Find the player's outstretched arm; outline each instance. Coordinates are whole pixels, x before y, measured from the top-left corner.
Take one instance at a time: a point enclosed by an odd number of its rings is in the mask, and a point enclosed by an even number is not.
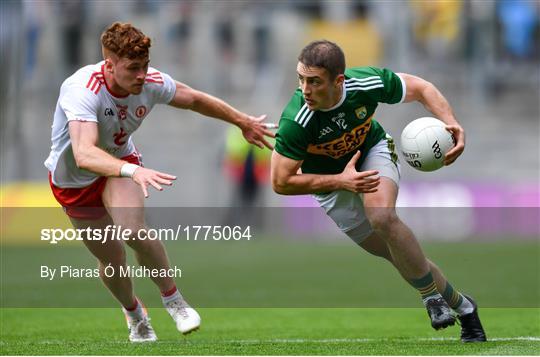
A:
[[[172,100],[169,104],[177,108],[188,109],[209,117],[217,118],[238,126],[242,131],[244,137],[248,142],[261,148],[265,146],[270,149],[274,147],[269,143],[265,137],[275,137],[274,133],[269,130],[264,122],[266,115],[255,117],[241,112],[222,100],[201,91],[195,90],[184,84],[176,81],[176,92]]]
[[[403,73],[399,73],[400,77],[404,80],[406,87],[406,93],[405,102],[418,101],[437,118],[447,124],[446,129],[451,132],[455,139],[455,145],[445,156],[444,164],[449,165],[455,161],[462,153],[465,147],[465,132],[457,120],[449,103],[439,90],[431,83],[419,77]]]
[[[312,193],[333,191],[343,189],[358,193],[360,192],[367,193],[376,192],[380,181],[377,171],[369,171],[357,172],[355,166],[360,156],[360,152],[357,152],[351,159],[341,174],[333,175],[303,174],[297,174],[302,162],[288,158],[274,151],[272,155],[271,164],[271,175],[272,185],[275,192],[280,194],[289,195],[308,194]]]
[[[147,187],[150,185],[160,191],[163,189],[161,185],[172,185],[172,181],[177,177],[168,174],[138,166],[119,159],[109,154],[101,149],[97,146],[99,136],[97,123],[93,122],[69,121],[69,131],[72,148],[75,160],[78,167],[95,173],[99,175],[109,177],[113,176],[131,177],[136,183],[140,185],[145,197],[149,197]]]

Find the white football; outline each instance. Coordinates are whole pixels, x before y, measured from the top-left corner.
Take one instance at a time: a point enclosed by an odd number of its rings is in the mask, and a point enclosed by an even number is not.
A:
[[[427,172],[436,170],[442,167],[445,155],[454,145],[454,139],[450,132],[445,129],[445,124],[441,121],[432,117],[423,117],[410,122],[404,129],[401,136],[401,151],[405,159],[409,165],[418,170]]]

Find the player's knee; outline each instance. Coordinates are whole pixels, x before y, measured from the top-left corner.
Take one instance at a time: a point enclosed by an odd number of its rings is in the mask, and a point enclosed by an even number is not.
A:
[[[109,259],[105,261],[99,261],[99,269],[100,277],[109,279],[113,278],[118,277],[116,273],[119,272],[121,267],[125,267],[126,261],[125,253],[124,253],[113,259]]]
[[[382,208],[376,209],[371,211],[368,215],[368,219],[372,227],[375,232],[391,232],[392,228],[399,222],[399,218],[393,209]]]
[[[130,247],[136,251],[145,251],[150,249],[157,244],[160,244],[159,238],[152,235],[148,235],[146,228],[141,228],[133,234],[131,238],[126,242]]]
[[[143,225],[135,224],[133,224],[129,225],[122,225],[123,231],[124,229],[123,236],[126,240],[126,242],[129,246],[130,241],[134,241],[139,240],[142,236],[143,240],[146,236],[147,229],[148,228]]]

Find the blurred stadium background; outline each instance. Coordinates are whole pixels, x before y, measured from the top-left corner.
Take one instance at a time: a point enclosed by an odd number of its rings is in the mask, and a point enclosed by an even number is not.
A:
[[[295,64],[299,50],[311,39],[326,38],[338,42],[345,50],[349,66],[374,65],[419,75],[435,83],[450,101],[467,134],[467,147],[463,156],[452,166],[433,173],[418,173],[402,162],[403,174],[400,203],[404,206],[511,207],[539,207],[539,178],[540,6],[538,1],[472,1],[165,1],[142,0],[126,1],[17,1],[1,1],[1,35],[3,79],[1,83],[1,177],[3,206],[47,206],[56,204],[49,192],[43,162],[49,152],[52,117],[60,86],[63,80],[81,66],[101,60],[99,35],[106,26],[114,21],[132,22],[153,38],[151,64],[182,82],[223,98],[242,110],[252,114],[268,114],[270,121],[277,122],[282,109],[296,86]],[[243,201],[238,187],[245,150],[225,123],[159,105],[134,137],[147,166],[179,175],[179,182],[164,193],[153,192],[147,205],[171,207],[256,205],[261,207],[313,205],[309,198],[278,196],[272,192],[262,172],[257,178],[262,187],[255,199]],[[419,104],[380,106],[376,117],[396,139],[407,122],[427,114]],[[537,208],[525,231],[536,234],[538,230]],[[256,161],[268,172],[267,158],[263,153]]]
[[[253,183],[240,187],[247,150],[225,123],[158,105],[134,137],[148,167],[179,175],[178,183],[164,192],[152,192],[148,204],[149,222],[158,227],[191,224],[227,224],[218,215],[230,214],[264,220],[271,229],[247,244],[225,242],[192,244],[168,242],[168,253],[184,270],[181,285],[195,307],[224,307],[228,309],[202,309],[207,329],[187,342],[179,354],[288,354],[487,354],[535,354],[538,350],[540,235],[540,106],[540,6],[538,1],[509,0],[417,1],[317,1],[313,0],[241,1],[182,1],[4,0],[0,2],[0,33],[2,80],[0,84],[0,258],[2,354],[140,354],[178,354],[177,336],[163,311],[152,312],[163,343],[141,351],[121,344],[126,335],[117,309],[65,310],[60,313],[39,307],[117,306],[97,278],[49,281],[38,276],[40,264],[67,264],[94,267],[95,261],[79,243],[63,242],[61,247],[38,240],[40,228],[69,228],[69,223],[60,209],[31,209],[27,207],[58,207],[49,190],[44,162],[49,152],[52,118],[61,82],[78,68],[101,60],[99,34],[113,21],[133,22],[152,38],[151,65],[196,88],[217,95],[250,114],[267,114],[274,123],[297,85],[295,69],[298,52],[310,39],[325,38],[338,42],[346,52],[348,66],[376,65],[421,76],[433,82],[448,98],[467,133],[467,150],[453,166],[431,173],[417,172],[403,163],[400,202],[403,217],[425,242],[425,251],[446,271],[452,282],[481,301],[483,321],[490,337],[500,341],[468,349],[454,344],[458,329],[448,330],[442,335],[429,331],[424,310],[399,309],[403,317],[387,313],[387,307],[419,307],[417,293],[407,288],[391,266],[354,248],[353,243],[337,231],[321,209],[265,208],[314,206],[308,196],[287,197],[274,194],[267,183],[269,152],[256,151],[254,180],[260,184],[259,194],[254,196]],[[381,105],[375,116],[396,139],[409,121],[428,114],[419,104]],[[161,305],[153,285],[146,279],[137,282],[137,290],[149,307]],[[317,307],[311,316],[308,309],[235,310],[231,307],[300,307]],[[319,309],[327,307],[385,307],[379,311]],[[342,338],[373,337],[373,349],[358,340],[339,342]],[[251,350],[240,346],[253,337],[260,340]],[[294,350],[275,338],[293,339]]]

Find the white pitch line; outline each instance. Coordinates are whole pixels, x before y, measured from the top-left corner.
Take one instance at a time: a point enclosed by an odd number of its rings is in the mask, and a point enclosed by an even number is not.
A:
[[[371,338],[346,338],[324,339],[304,339],[300,338],[296,339],[249,339],[227,340],[221,340],[217,339],[213,340],[201,340],[195,339],[189,342],[196,344],[199,343],[234,343],[253,344],[276,343],[289,343],[293,344],[304,343],[361,343],[384,342],[393,342],[436,341],[449,341],[460,342],[459,338],[442,337],[422,338],[397,338],[383,338],[379,339]],[[532,336],[518,336],[516,337],[500,337],[488,338],[488,342],[513,341],[531,341],[540,342],[540,337]],[[62,344],[66,343],[66,340],[57,340],[48,340],[38,341],[37,344],[47,345]],[[128,340],[124,341],[113,340],[105,343],[109,344],[129,344]],[[158,340],[152,344],[164,344],[173,343],[170,341],[162,341]],[[79,341],[80,342],[97,342],[92,340],[93,341]],[[77,341],[71,341],[77,343]]]
[[[349,339],[351,338],[333,339],[270,339],[266,340],[260,339],[232,340],[225,340],[222,342],[235,343],[249,343],[253,344],[262,343],[344,343],[360,343],[379,342],[402,341],[459,341],[459,338],[441,337],[434,337],[432,338],[411,338],[407,339],[397,338],[393,339],[389,338],[385,339],[361,338],[357,338]],[[540,337],[528,336],[519,336],[517,337],[502,337],[488,338],[488,341],[540,341]]]

